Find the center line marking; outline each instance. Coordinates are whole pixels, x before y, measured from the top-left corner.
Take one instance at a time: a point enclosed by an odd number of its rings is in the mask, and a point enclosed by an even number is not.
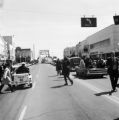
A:
[[[19,120],[23,120],[27,107],[28,106],[24,106],[24,107],[20,115]]]

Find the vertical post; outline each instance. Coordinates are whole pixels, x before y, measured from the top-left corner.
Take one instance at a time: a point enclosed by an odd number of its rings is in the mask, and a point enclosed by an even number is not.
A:
[[[20,56],[20,64],[21,62],[21,54]]]
[[[33,43],[33,59],[35,59],[35,45]]]

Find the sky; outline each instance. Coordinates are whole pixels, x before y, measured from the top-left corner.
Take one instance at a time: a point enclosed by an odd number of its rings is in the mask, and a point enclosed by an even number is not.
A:
[[[13,39],[15,43],[16,47],[19,46],[22,48],[29,48],[33,49],[33,44],[35,47],[35,56],[38,57],[39,50],[49,50],[51,56],[56,56],[60,58],[64,57],[63,56],[63,51],[66,47],[70,47],[74,46],[79,43],[79,42],[84,40],[89,36],[109,26],[114,23],[113,18],[114,14],[119,15],[119,0],[4,0],[3,5],[0,9],[0,34],[3,35],[14,35]],[[97,27],[87,28],[81,27],[81,17],[85,17],[83,16],[88,17],[92,17],[92,16],[97,18]]]

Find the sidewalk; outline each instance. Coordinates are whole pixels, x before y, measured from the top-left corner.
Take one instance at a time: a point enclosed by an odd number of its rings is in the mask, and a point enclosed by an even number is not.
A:
[[[74,75],[76,74],[75,72],[71,73],[71,77],[74,81],[74,85],[76,81],[78,83],[76,84],[81,84],[88,89],[91,89],[94,93],[94,95],[99,96],[106,96],[104,95],[110,96],[109,94],[112,88],[111,85],[110,79],[108,75],[103,77],[104,78],[97,78],[89,79],[85,79],[79,78]],[[119,100],[119,82],[118,80],[117,91],[118,92],[113,92],[111,96],[114,96]]]

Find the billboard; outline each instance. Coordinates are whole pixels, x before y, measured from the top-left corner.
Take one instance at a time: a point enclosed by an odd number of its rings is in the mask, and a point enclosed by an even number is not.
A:
[[[40,57],[41,55],[45,56],[49,56],[49,50],[41,50],[39,51]]]

